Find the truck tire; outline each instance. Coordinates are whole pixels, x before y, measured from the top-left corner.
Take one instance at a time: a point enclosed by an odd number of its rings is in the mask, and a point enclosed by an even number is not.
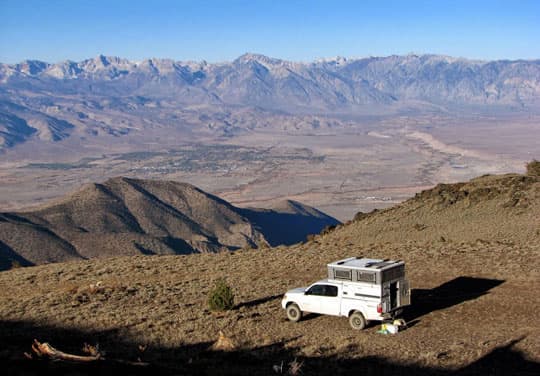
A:
[[[298,305],[294,304],[294,303],[287,306],[286,311],[287,317],[290,321],[294,322],[298,322],[302,317],[302,312],[298,306]]]
[[[356,330],[360,330],[364,329],[367,323],[362,313],[358,311],[356,311],[351,314],[349,318],[349,322],[352,328]]]

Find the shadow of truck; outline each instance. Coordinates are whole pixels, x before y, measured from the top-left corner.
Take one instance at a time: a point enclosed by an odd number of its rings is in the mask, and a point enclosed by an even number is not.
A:
[[[425,315],[438,310],[445,309],[463,302],[476,299],[481,296],[487,294],[492,289],[500,285],[505,282],[504,280],[490,279],[461,276],[444,283],[439,286],[432,289],[412,289],[411,294],[411,299],[412,305],[406,309],[403,316],[407,322],[412,322]]]

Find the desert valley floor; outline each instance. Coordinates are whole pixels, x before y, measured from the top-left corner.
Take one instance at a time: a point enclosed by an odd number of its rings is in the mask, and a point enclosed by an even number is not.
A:
[[[258,129],[229,137],[216,137],[201,133],[187,135],[182,129],[158,127],[141,135],[136,132],[120,137],[106,136],[93,138],[91,147],[82,139],[74,137],[54,143],[27,142],[2,154],[0,160],[0,207],[3,211],[33,207],[70,192],[89,182],[100,182],[115,176],[172,180],[188,182],[240,206],[269,207],[276,202],[286,199],[293,199],[318,208],[342,221],[349,220],[358,212],[391,206],[437,183],[461,181],[487,173],[522,172],[526,161],[534,159],[532,152],[540,150],[540,123],[537,117],[524,112],[505,116],[442,115],[365,117],[355,120],[325,120],[326,127],[304,129],[298,119],[279,125],[282,129]]]

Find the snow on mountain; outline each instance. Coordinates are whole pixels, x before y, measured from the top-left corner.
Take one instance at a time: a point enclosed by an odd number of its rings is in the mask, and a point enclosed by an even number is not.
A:
[[[78,62],[66,61],[53,64],[28,59],[18,64],[0,64],[0,99],[30,107],[35,111],[42,111],[42,103],[37,108],[29,105],[37,100],[51,101],[55,97],[69,98],[73,102],[64,108],[70,112],[74,104],[79,104],[83,113],[85,106],[102,101],[125,112],[127,108],[139,108],[138,99],[131,104],[129,98],[144,98],[145,102],[199,105],[212,105],[259,108],[266,111],[309,114],[338,114],[370,111],[414,103],[427,106],[478,106],[488,108],[495,105],[516,108],[537,107],[540,103],[540,60],[494,61],[481,61],[438,55],[410,55],[350,59],[339,57],[307,63],[293,62],[248,52],[231,62],[210,64],[206,62],[187,62],[153,58],[136,62],[121,58],[102,55]],[[16,123],[32,127],[27,115],[6,111],[4,119],[22,118],[23,122],[10,120],[9,125],[3,125],[5,134],[11,133]],[[21,135],[3,136],[4,139],[23,140],[30,137],[26,127]],[[105,129],[118,122],[111,118],[110,123],[95,122],[94,127]],[[42,123],[41,129],[56,129],[49,119]],[[62,122],[60,134],[64,137],[66,128]],[[71,122],[72,114],[63,118]]]

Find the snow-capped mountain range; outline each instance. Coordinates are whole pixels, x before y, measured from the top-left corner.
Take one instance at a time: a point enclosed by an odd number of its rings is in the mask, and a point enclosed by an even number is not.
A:
[[[377,108],[389,108],[413,102],[433,106],[475,106],[483,108],[501,106],[513,109],[537,108],[540,103],[540,60],[496,61],[480,61],[436,55],[411,55],[350,59],[344,58],[324,59],[308,63],[292,62],[256,54],[244,54],[232,62],[218,63],[173,61],[169,59],[152,59],[133,61],[116,57],[100,56],[79,62],[68,61],[52,64],[31,59],[17,64],[0,64],[0,147],[8,147],[34,136],[53,141],[68,136],[71,128],[76,128],[72,114],[67,114],[59,102],[71,101],[71,108],[78,107],[76,120],[83,123],[90,117],[84,109],[94,106],[109,108],[112,103],[124,103],[117,110],[124,113],[141,102],[159,104],[165,102],[178,107],[193,105],[208,105],[256,108],[265,111],[292,114],[352,114]]]

